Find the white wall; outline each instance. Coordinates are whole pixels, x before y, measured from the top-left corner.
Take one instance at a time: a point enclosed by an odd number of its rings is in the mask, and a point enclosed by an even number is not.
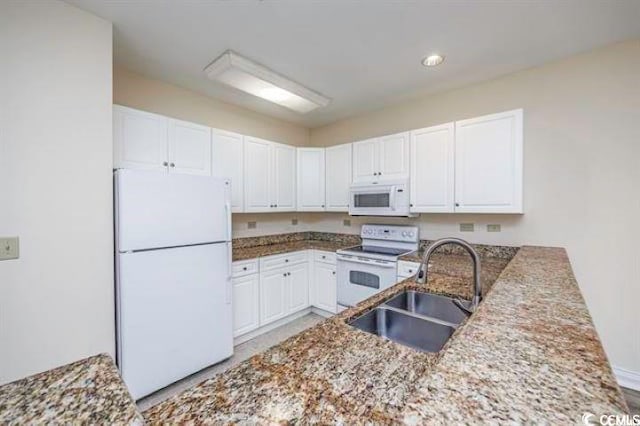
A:
[[[0,235],[18,235],[20,239],[20,260],[0,261],[0,384],[101,352],[114,353],[112,198],[111,170],[112,163],[111,109],[112,99],[112,24],[62,2],[50,0],[44,2],[0,2]]]
[[[640,214],[640,39],[614,45],[461,89],[418,99],[311,130],[310,139],[314,146],[326,146],[517,108],[524,108],[525,173],[524,178],[524,216],[427,214],[417,219],[400,221],[420,224],[423,238],[432,239],[445,236],[457,236],[479,243],[520,245],[527,244],[566,247],[578,281],[606,350],[613,365],[636,372],[640,381],[640,317],[637,306],[640,299],[640,227],[634,225]],[[312,227],[318,230],[343,231],[342,216],[327,214],[313,218]],[[460,233],[458,227],[461,222],[474,222],[480,229],[473,233]],[[502,223],[502,233],[486,233],[486,223]]]

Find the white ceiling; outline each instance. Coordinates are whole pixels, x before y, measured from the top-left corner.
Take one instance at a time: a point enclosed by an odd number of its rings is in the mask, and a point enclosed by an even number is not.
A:
[[[310,127],[320,126],[346,117],[411,98],[484,80],[624,39],[640,37],[640,0],[486,1],[356,1],[256,0],[234,1],[142,1],[68,0],[74,5],[114,22],[114,62],[130,69],[250,109]],[[208,80],[203,72],[205,66],[227,49],[232,49],[334,100],[329,106],[301,115],[266,101]],[[421,65],[421,59],[432,51],[446,55],[445,64],[429,70]]]

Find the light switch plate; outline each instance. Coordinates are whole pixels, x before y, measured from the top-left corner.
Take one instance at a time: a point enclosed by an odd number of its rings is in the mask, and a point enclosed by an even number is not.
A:
[[[460,232],[474,232],[474,224],[472,223],[460,223]]]
[[[291,220],[291,224],[294,225],[298,225],[298,220],[299,219],[295,218]]]
[[[501,232],[501,225],[499,224],[488,224],[487,227],[487,232]]]
[[[248,222],[248,229],[256,229],[257,227],[257,222],[253,221],[249,221],[251,222]]]
[[[19,259],[19,237],[0,237],[0,260],[4,260]]]
[[[348,227],[352,226],[351,225],[351,220],[349,219],[344,219],[343,222],[343,226]]]

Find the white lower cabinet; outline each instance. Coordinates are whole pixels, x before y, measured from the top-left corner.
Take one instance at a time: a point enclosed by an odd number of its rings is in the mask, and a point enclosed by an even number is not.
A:
[[[309,307],[309,264],[306,262],[301,264],[293,266],[288,269],[285,285],[286,307],[286,315],[291,314]]]
[[[312,307],[331,313],[337,313],[336,255],[332,252],[309,250],[233,262],[233,323],[234,337],[238,337],[256,330],[257,335],[261,333],[261,328],[296,313]]]
[[[303,251],[267,257],[260,259],[260,326],[263,326],[309,307],[309,267],[307,251]]]
[[[262,326],[287,316],[287,311],[285,290],[287,277],[286,274],[286,268],[280,268],[260,274],[260,325]]]
[[[316,260],[313,265],[313,274],[310,281],[311,293],[311,305],[328,312],[337,313],[337,292],[336,269],[336,265],[328,263],[320,262]]]
[[[233,278],[233,335],[236,337],[258,328],[260,324],[259,309],[259,284],[260,282],[258,273],[245,276]]]

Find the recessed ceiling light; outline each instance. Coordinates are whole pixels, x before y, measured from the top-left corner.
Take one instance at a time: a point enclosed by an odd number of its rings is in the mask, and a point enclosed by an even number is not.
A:
[[[240,90],[275,103],[300,113],[306,113],[320,107],[324,107],[330,103],[330,99],[279,74],[255,62],[232,51],[228,50],[206,67],[204,71],[210,79],[219,81]]]
[[[436,66],[440,64],[444,61],[444,56],[437,54],[433,54],[428,56],[422,60],[422,64],[427,67],[432,67]]]

